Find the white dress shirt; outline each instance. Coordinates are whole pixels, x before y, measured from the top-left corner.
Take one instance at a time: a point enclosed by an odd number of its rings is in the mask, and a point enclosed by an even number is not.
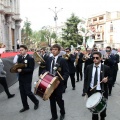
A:
[[[54,61],[54,66],[56,63],[58,58],[58,54],[57,56],[54,57],[53,55]],[[50,72],[52,73],[52,67],[53,61],[52,59],[51,66]]]
[[[99,83],[98,85],[99,82],[100,83],[100,76],[101,66],[101,62],[97,67],[98,77],[98,81],[97,82],[98,86],[97,84],[96,90],[101,90],[101,87]],[[92,79],[90,84],[90,88],[93,88],[94,86],[94,79],[96,68],[95,63],[93,66],[92,75]]]

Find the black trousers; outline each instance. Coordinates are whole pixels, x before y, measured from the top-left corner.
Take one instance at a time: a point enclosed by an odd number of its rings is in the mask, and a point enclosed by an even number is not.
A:
[[[20,92],[22,103],[24,108],[28,108],[29,106],[27,101],[27,97],[29,97],[34,104],[37,104],[38,102],[37,98],[35,96],[32,92],[31,89],[31,83],[20,83],[19,89],[20,87]]]
[[[4,77],[0,77],[0,84],[3,86],[6,93],[8,97],[11,95],[9,91],[8,86],[6,80],[6,78]]]
[[[82,80],[82,65],[77,65],[76,68],[77,80],[78,82],[80,78]],[[80,77],[79,76],[80,73]]]
[[[100,114],[100,120],[105,120],[106,114],[106,107]],[[92,114],[92,120],[99,120],[99,118],[98,114]]]
[[[52,94],[50,97],[50,106],[51,110],[52,118],[57,119],[58,117],[57,112],[56,101],[58,105],[59,106],[61,115],[64,115],[65,114],[64,101],[62,98],[62,90],[60,90],[57,88]]]
[[[86,69],[84,69],[84,74],[83,85],[83,93],[85,93],[85,88],[84,87],[85,85],[85,81],[84,81],[86,73]]]
[[[110,95],[112,92],[113,83],[108,83],[108,91]]]
[[[100,114],[100,120],[105,120],[106,114],[106,107]],[[92,120],[99,120],[99,118],[98,114],[93,114],[92,112]],[[89,89],[90,93],[89,91],[88,96],[89,98],[93,93],[94,95],[95,91],[90,91]],[[101,91],[96,91],[96,92],[100,92],[101,94]],[[90,89],[91,89],[91,88],[90,87]]]
[[[69,76],[70,74],[71,83],[73,88],[75,88],[75,73],[70,73]]]
[[[115,84],[117,75],[118,70],[116,68],[113,73],[113,86]]]

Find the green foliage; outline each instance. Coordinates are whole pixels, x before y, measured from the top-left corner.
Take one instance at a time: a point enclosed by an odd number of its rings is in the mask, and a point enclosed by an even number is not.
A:
[[[23,44],[26,44],[29,48],[30,43],[30,39],[32,35],[32,32],[30,20],[29,22],[27,17],[26,20],[24,23],[24,25],[21,32],[22,40]]]
[[[66,46],[70,47],[68,46],[73,45],[75,48],[77,45],[77,43],[82,43],[83,38],[81,38],[83,37],[79,35],[78,32],[77,26],[80,21],[81,23],[81,21],[78,17],[73,14],[72,14],[70,18],[66,20],[68,21],[65,23],[65,25],[66,27],[62,29],[62,38],[65,42],[64,46],[68,47]]]

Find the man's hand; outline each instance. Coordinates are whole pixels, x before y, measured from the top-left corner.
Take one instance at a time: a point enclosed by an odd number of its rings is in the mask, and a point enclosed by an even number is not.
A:
[[[21,69],[16,70],[20,73],[21,71],[22,73],[22,69]]]
[[[102,81],[102,82],[106,83],[108,81],[108,77],[104,77]]]
[[[36,62],[40,65],[42,63],[40,62]]]

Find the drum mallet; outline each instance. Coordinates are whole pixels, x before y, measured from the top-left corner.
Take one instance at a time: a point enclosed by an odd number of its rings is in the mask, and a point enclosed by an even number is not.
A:
[[[61,79],[64,80],[64,79],[59,72],[58,70],[57,72],[58,74]]]
[[[100,82],[91,89],[89,90],[91,91],[97,87],[99,83],[100,84],[104,81],[102,81]]]
[[[56,66],[53,68],[58,74],[61,79],[64,80],[63,78],[57,69],[59,69],[57,68],[59,67],[57,63]]]

